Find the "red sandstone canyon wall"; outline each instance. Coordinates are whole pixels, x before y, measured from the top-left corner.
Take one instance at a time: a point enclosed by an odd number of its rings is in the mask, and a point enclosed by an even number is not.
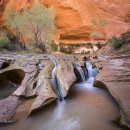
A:
[[[93,25],[91,21],[94,18],[99,19],[103,18],[108,20],[109,24],[104,27],[98,27],[98,30],[105,35],[105,38],[109,38],[110,36],[117,35],[117,36],[123,32],[127,31],[130,27],[130,0],[41,0],[42,3],[51,6],[53,6],[56,11],[56,19],[57,33],[55,37],[57,41],[64,42],[75,42],[80,43],[85,41],[90,40],[90,35],[92,31]],[[22,8],[24,8],[31,5],[38,0],[1,0],[1,5],[5,5],[2,7],[5,8],[8,6],[12,7],[18,10]],[[2,8],[1,12],[4,10]],[[2,18],[2,12],[1,14],[0,18],[1,16]]]

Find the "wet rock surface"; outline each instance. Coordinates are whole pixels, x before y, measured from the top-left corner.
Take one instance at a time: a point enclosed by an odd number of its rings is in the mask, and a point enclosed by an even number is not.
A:
[[[39,55],[31,54],[17,54],[13,53],[9,54],[4,54],[0,53],[0,63],[3,67],[3,63],[7,63],[9,60],[9,66],[4,66],[0,71],[0,90],[2,90],[2,93],[0,93],[0,108],[0,124],[9,124],[14,122],[14,121],[19,119],[17,112],[22,108],[22,104],[26,104],[27,102],[31,100],[27,108],[25,116],[31,115],[38,110],[49,104],[55,100],[59,98],[55,92],[51,83],[53,69],[54,69],[55,65],[51,59],[55,60],[56,64],[56,74],[58,85],[60,86],[60,90],[64,98],[67,96],[71,86],[76,80],[76,77],[74,71],[74,64],[79,64],[84,67],[82,56],[78,56],[76,58],[72,55],[49,55],[37,54]],[[92,62],[94,62],[93,66],[97,66],[99,69],[99,73],[96,77],[94,82],[94,86],[99,87],[105,87],[116,101],[120,108],[120,124],[130,128],[130,86],[129,88],[130,80],[130,54],[125,55],[121,55],[107,56],[101,55],[96,58],[91,58]],[[38,70],[37,65],[40,59],[42,68],[43,69]],[[7,91],[7,89],[10,90],[12,91]],[[12,89],[10,88],[12,85]]]
[[[11,123],[13,122],[12,118],[16,113],[17,109],[22,102],[31,98],[33,98],[33,101],[28,111],[28,115],[31,114],[38,109],[50,103],[58,98],[58,97],[53,90],[52,87],[50,80],[53,77],[51,77],[54,66],[53,62],[51,61],[52,57],[52,56],[40,54],[37,55],[33,54],[19,54],[15,53],[7,54],[2,54],[1,52],[0,57],[0,66],[4,65],[2,64],[8,62],[6,61],[10,61],[7,67],[7,63],[3,68],[1,66],[0,74],[0,80],[3,82],[0,82],[0,87],[3,91],[2,93],[4,97],[0,101],[0,123]],[[58,85],[59,83],[61,88],[60,88],[62,92],[64,97],[66,96],[70,88],[74,81],[76,81],[76,77],[73,70],[73,66],[72,63],[75,62],[73,56],[63,57],[65,56],[59,57],[61,56],[53,56],[53,57],[57,64],[56,73],[58,81]],[[39,63],[39,59],[41,61],[42,69],[38,70],[37,65]],[[12,89],[8,94],[6,88],[10,90],[9,86],[11,86],[11,85],[16,89]],[[5,84],[6,80],[8,84],[6,86]],[[21,100],[24,98],[26,100]]]
[[[118,104],[120,108],[120,119],[119,123],[122,125],[127,127],[130,128],[130,92],[130,54],[125,55],[121,54],[116,55],[112,56],[99,56],[98,59],[92,59],[95,63],[98,66],[102,66],[102,69],[100,69],[100,72],[96,78],[94,84],[94,86],[101,87],[105,87],[110,93],[116,101]]]

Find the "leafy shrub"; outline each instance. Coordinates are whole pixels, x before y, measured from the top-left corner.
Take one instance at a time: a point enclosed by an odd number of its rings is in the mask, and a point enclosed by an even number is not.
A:
[[[14,30],[15,33],[19,41],[25,43],[24,38],[25,37],[27,37],[28,42],[33,41],[34,44],[35,42],[36,47],[41,47],[41,43],[42,44],[48,48],[48,41],[50,38],[54,33],[56,28],[55,25],[55,12],[53,8],[51,7],[47,7],[43,5],[39,2],[37,2],[29,8],[26,8],[21,11],[17,11],[12,9],[13,8],[6,8],[4,15],[5,24],[9,29]],[[43,48],[42,50],[44,50]]]
[[[4,48],[8,45],[9,41],[6,39],[0,39],[0,48]]]
[[[80,47],[80,44],[75,44],[74,47]]]
[[[5,48],[9,43],[9,41],[7,37],[6,33],[1,30],[0,35],[0,48]]]
[[[99,49],[103,48],[102,47],[102,44],[98,42],[96,45],[98,48]]]
[[[120,48],[122,46],[126,44],[130,44],[130,31],[125,32],[127,33],[122,33],[120,37],[119,38],[115,37],[110,38],[108,41],[112,46],[114,49]]]
[[[122,40],[123,44],[129,44],[130,42],[130,31],[125,32],[127,33],[122,33],[120,37]]]
[[[66,48],[62,46],[60,49],[60,52],[68,54],[72,54],[73,50],[71,46],[70,46],[67,48]]]
[[[17,52],[21,51],[21,46],[18,44],[14,44],[10,43],[8,44],[4,47],[4,48],[8,50],[9,51],[19,51]]]
[[[119,38],[113,37],[109,39],[109,42],[111,46],[115,49],[120,48],[122,45],[122,40]]]
[[[125,45],[127,46],[124,46],[123,50],[125,51],[123,52],[127,52],[130,51],[130,45]]]
[[[54,43],[52,43],[51,46],[51,50],[54,51],[58,51],[58,45]]]
[[[88,41],[87,46],[92,47],[93,47],[93,45],[90,41],[89,43]]]

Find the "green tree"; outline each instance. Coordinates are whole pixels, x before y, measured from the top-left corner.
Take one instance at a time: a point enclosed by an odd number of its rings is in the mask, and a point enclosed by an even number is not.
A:
[[[37,1],[31,8],[27,8],[22,10],[18,12],[11,9],[7,10],[7,12],[5,16],[5,22],[8,27],[15,30],[18,36],[18,37],[23,39],[24,36],[28,37],[29,40],[35,43],[36,47],[38,47],[42,49],[43,50],[47,49],[51,46],[47,44],[49,43],[48,42],[50,37],[55,31],[55,14],[53,8],[46,7],[38,2]]]
[[[5,48],[7,45],[8,47],[9,41],[7,37],[7,34],[2,30],[0,30],[0,48]]]
[[[14,32],[15,32],[15,33],[17,40],[15,41],[19,42],[22,41],[23,45],[24,43],[24,49],[25,47],[25,42],[22,34],[23,34],[24,23],[23,22],[23,18],[21,14],[21,13],[18,12],[10,8],[8,8],[5,12],[4,16],[5,20],[5,25]],[[21,43],[20,42],[21,45],[21,47],[23,47]]]

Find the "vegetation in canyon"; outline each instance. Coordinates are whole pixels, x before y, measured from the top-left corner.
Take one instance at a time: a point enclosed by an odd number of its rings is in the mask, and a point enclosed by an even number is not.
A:
[[[115,49],[118,49],[122,47],[123,46],[130,44],[130,31],[128,31],[126,32],[121,34],[120,37],[116,37],[114,36],[107,41],[111,44],[110,45]]]
[[[104,34],[100,31],[98,29],[99,27],[102,28],[109,24],[109,20],[108,20],[104,18],[99,19],[93,18],[91,21],[93,25],[92,31],[91,34],[91,38],[94,39],[104,39],[105,38]]]
[[[16,39],[17,37],[17,43],[18,41],[20,45],[21,44],[22,49],[26,49],[26,45],[28,45],[27,43],[35,45],[36,48],[40,48],[43,52],[49,51],[50,50],[50,46],[49,42],[51,38],[52,34],[54,34],[56,28],[55,27],[55,14],[53,8],[44,6],[39,3],[35,3],[32,7],[23,9],[18,11],[15,10],[11,8],[6,9],[4,17],[5,17],[5,25],[11,30],[12,30],[15,35]]]
[[[5,33],[2,31],[0,31],[0,48],[5,48],[9,43],[9,41],[7,37],[6,33]]]
[[[125,14],[120,13],[118,17],[114,16],[118,11],[116,0],[112,1],[84,0],[81,3],[81,0],[53,0],[55,1],[47,0],[20,0],[16,2],[13,0],[2,1],[0,3],[0,7],[2,7],[2,13],[0,12],[0,21],[3,21],[3,25],[0,29],[0,129],[7,130],[12,130],[16,129],[23,130],[53,130],[84,130],[94,130],[98,129],[103,130],[119,130],[127,128],[130,129],[130,100],[130,84],[130,31],[124,19]],[[3,2],[11,1],[8,7]],[[121,11],[126,9],[125,5]]]

